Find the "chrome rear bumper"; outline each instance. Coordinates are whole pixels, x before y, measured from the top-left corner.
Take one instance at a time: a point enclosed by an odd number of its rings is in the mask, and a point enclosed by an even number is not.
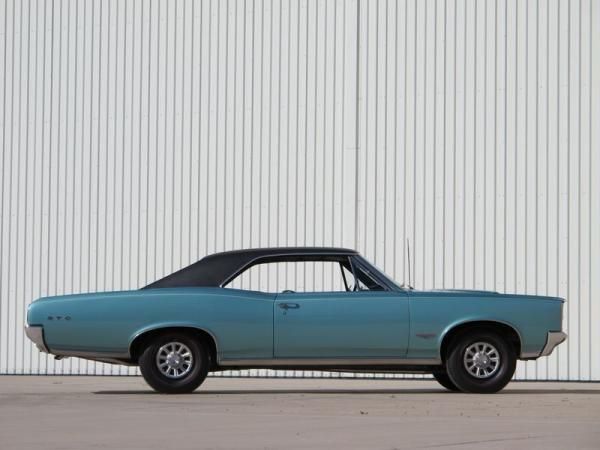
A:
[[[40,351],[44,352],[49,353],[49,351],[45,344],[44,340],[43,327],[36,325],[29,326],[29,325],[25,327],[25,332],[27,336],[37,347]]]
[[[555,347],[567,339],[567,334],[561,331],[562,332],[548,332],[547,337],[546,343],[540,355],[541,356],[547,356],[551,354]]]

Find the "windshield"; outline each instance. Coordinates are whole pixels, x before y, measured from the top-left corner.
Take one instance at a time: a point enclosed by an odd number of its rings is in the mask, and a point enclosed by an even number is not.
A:
[[[384,272],[368,261],[363,257],[359,255],[352,257],[364,271],[366,271],[370,278],[378,278],[379,282],[385,284],[388,288],[393,289],[403,289],[397,283],[387,276]]]

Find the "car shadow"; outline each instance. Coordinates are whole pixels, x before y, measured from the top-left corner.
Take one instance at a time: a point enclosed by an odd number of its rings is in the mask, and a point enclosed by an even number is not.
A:
[[[337,395],[341,394],[358,395],[398,395],[417,394],[424,395],[428,394],[443,395],[461,395],[462,393],[453,392],[441,389],[246,389],[224,390],[204,390],[200,389],[192,393],[194,395],[279,395],[302,394]],[[600,390],[590,389],[506,389],[494,395],[515,395],[548,394],[552,395],[561,394],[573,394],[600,395]],[[148,390],[107,390],[92,392],[96,395],[163,395],[153,391],[148,388]]]
[[[423,394],[439,394],[452,393],[448,391],[432,389],[413,389],[409,390],[385,389],[292,389],[252,389],[220,390],[205,390],[199,389],[191,394],[196,395],[277,395],[300,394],[323,394],[327,395],[334,394],[370,395],[377,394],[382,395],[405,394],[414,393]],[[93,394],[103,395],[130,394],[148,394],[152,395],[157,394],[161,394],[150,390],[125,390],[123,391],[112,390],[108,391],[97,391]]]

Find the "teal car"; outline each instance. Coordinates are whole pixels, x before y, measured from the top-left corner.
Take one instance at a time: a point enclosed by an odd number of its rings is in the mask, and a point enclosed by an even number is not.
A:
[[[354,250],[335,248],[262,248],[213,254],[139,290],[45,297],[35,301],[28,307],[26,333],[40,350],[54,355],[58,359],[71,356],[123,365],[138,365],[147,383],[158,392],[173,393],[192,392],[203,382],[209,372],[236,369],[260,368],[356,372],[431,373],[442,386],[454,391],[488,393],[500,391],[512,379],[517,359],[530,360],[549,355],[567,336],[562,330],[563,298],[505,294],[490,291],[444,290],[421,291],[398,285]],[[312,271],[310,279],[321,280],[308,289],[305,282],[307,271]],[[302,265],[301,272],[281,270],[282,265]],[[259,281],[259,288],[253,287],[252,280]],[[272,274],[268,284],[264,273]]]

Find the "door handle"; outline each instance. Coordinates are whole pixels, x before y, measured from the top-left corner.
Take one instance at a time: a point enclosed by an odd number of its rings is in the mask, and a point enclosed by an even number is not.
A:
[[[301,306],[299,304],[295,303],[280,303],[278,304],[279,308],[286,310],[291,309],[297,309]]]

